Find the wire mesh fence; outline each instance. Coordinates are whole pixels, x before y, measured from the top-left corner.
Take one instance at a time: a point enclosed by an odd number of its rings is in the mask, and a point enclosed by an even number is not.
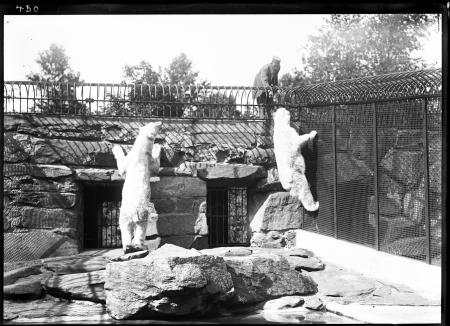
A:
[[[441,256],[443,207],[442,202],[442,137],[441,72],[437,69],[399,73],[293,88],[267,88],[237,87],[157,85],[95,84],[54,85],[25,82],[4,82],[4,114],[18,113],[156,117],[167,119],[224,119],[263,120],[269,134],[272,129],[271,112],[280,106],[291,110],[291,122],[302,134],[314,130],[318,132],[313,148],[303,149],[306,165],[306,172],[314,197],[321,203],[318,213],[305,213],[303,229],[368,246],[387,252],[440,265]],[[214,131],[226,134],[231,125],[224,123]],[[236,130],[244,141],[252,131]],[[223,211],[220,216],[229,214],[224,198],[224,207],[215,206]],[[222,238],[228,238],[228,226],[224,226]],[[265,150],[270,141],[264,141],[261,148]],[[234,137],[229,145],[236,146]],[[266,94],[258,99],[260,93]]]
[[[295,124],[302,134],[314,130],[318,131],[314,152],[303,151],[311,157],[306,162],[306,170],[311,169],[309,180],[315,197],[320,203],[319,212],[304,224],[304,229],[375,248],[390,253],[428,262],[437,265],[441,265],[442,221],[443,216],[441,175],[442,153],[442,113],[440,93],[440,75],[433,71],[426,72],[398,74],[360,79],[363,84],[356,86],[355,92],[351,95],[355,81],[331,83],[316,89],[326,89],[329,94],[335,94],[334,99],[328,98],[333,104],[311,103],[295,108]],[[371,86],[369,94],[359,92]],[[337,89],[345,90],[349,95],[342,95]],[[386,89],[393,91],[387,95]],[[316,97],[324,99],[319,93]]]

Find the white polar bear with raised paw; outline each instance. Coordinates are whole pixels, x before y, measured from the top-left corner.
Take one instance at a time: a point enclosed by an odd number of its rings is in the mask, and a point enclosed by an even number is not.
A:
[[[299,135],[290,125],[290,113],[284,108],[279,108],[274,114],[274,133],[273,137],[274,143],[274,150],[280,182],[284,189],[290,192],[290,195],[298,198],[306,210],[311,211],[316,211],[319,207],[319,203],[314,201],[308,182],[305,175],[305,162],[301,152],[301,147],[309,140],[313,139],[318,132],[312,130],[309,134]]]
[[[148,220],[152,212],[151,205],[151,198],[150,177],[158,173],[160,163],[159,159],[161,146],[157,144],[154,145],[154,140],[159,131],[161,126],[161,122],[154,122],[141,127],[131,150],[126,157],[120,146],[114,146],[112,150],[117,162],[119,174],[125,177],[122,193],[122,200],[119,218],[119,223],[121,231],[122,243],[125,254],[131,252],[147,249],[144,243],[145,239]]]

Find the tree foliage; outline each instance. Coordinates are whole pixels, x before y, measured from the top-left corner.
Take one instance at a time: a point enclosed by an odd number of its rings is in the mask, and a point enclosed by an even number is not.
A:
[[[188,59],[185,53],[181,53],[181,54],[174,58],[169,65],[165,70],[164,81],[171,84],[194,85],[196,81],[199,73],[198,71],[194,71],[192,65],[192,60]]]
[[[207,80],[197,81],[199,72],[193,70],[193,62],[182,52],[181,54],[173,58],[163,74],[160,66],[157,72],[148,61],[143,60],[136,65],[125,65],[123,71],[124,83],[129,84],[131,88],[127,95],[127,101],[112,94],[108,94],[109,105],[105,109],[105,114],[120,115],[157,116],[176,117],[210,117],[219,118],[239,115],[235,108],[235,99],[231,96],[205,91],[211,85]],[[181,92],[186,89],[185,95]],[[187,87],[194,85],[197,87]]]
[[[74,72],[69,64],[69,58],[66,53],[64,47],[55,44],[51,44],[48,50],[40,52],[36,61],[40,67],[40,72],[32,72],[27,75],[27,79],[39,83],[42,95],[48,97],[49,101],[37,104],[38,108],[43,112],[50,113],[84,113],[86,110],[86,106],[78,101],[76,97],[76,91],[74,83],[82,82],[79,72]]]
[[[304,48],[304,54],[301,60],[302,68],[283,76],[280,83],[284,86],[294,86],[341,80],[367,76],[426,68],[423,59],[414,57],[414,52],[422,48],[421,40],[428,34],[428,27],[437,21],[436,15],[418,14],[336,14],[330,16],[323,27],[319,29],[318,34],[309,36],[308,40]]]

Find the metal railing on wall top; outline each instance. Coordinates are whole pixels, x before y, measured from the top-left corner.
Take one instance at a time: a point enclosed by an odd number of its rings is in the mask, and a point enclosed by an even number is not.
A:
[[[17,81],[4,81],[4,113],[29,113],[121,116],[199,118],[228,118],[237,119],[268,118],[267,110],[282,106],[289,108],[368,102],[423,97],[439,96],[442,90],[441,71],[436,69],[396,73],[291,88],[276,87],[216,86],[190,85],[82,83],[60,83]]]

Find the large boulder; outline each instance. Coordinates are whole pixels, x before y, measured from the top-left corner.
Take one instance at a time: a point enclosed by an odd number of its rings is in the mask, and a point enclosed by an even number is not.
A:
[[[230,301],[231,304],[245,304],[254,303],[289,295],[304,295],[316,293],[318,289],[317,284],[309,277],[292,269],[285,257],[272,253],[265,253],[261,252],[246,256],[224,256],[228,271],[231,275],[234,286],[234,296]]]
[[[228,272],[223,258],[210,255],[205,255],[193,249],[189,250],[172,245],[167,244],[151,253],[145,258],[122,262],[109,263],[106,268],[105,282],[106,304],[108,313],[115,319],[143,319],[157,316],[178,315],[185,315],[193,313],[204,313],[214,309],[219,302],[229,299],[233,292],[232,278]]]
[[[280,231],[292,229],[297,229],[301,228],[301,225],[303,213],[303,207],[300,201],[296,198],[292,196],[287,192],[277,192],[269,195],[263,204],[256,213],[250,225],[252,232],[269,231]]]

